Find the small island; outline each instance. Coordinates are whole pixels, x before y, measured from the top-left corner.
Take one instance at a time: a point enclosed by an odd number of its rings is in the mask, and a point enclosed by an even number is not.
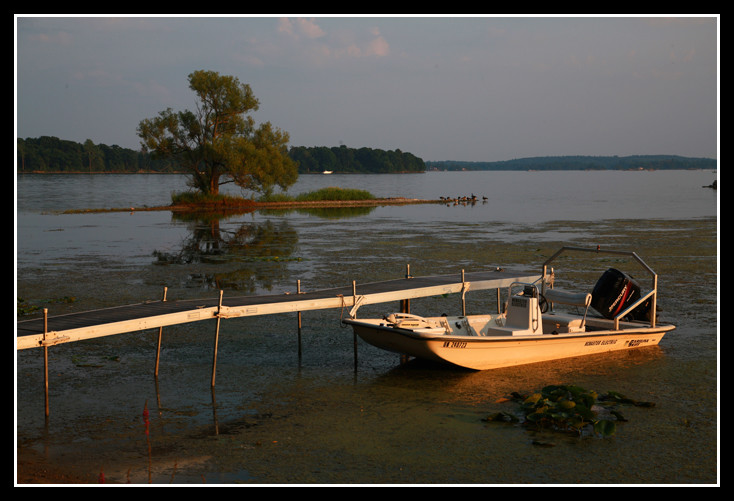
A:
[[[444,203],[444,200],[419,199],[400,197],[379,198],[364,190],[327,187],[312,192],[308,192],[294,197],[282,194],[266,196],[256,200],[224,195],[209,196],[194,192],[186,192],[173,195],[171,205],[148,207],[98,208],[78,209],[64,211],[65,214],[79,213],[160,211],[167,210],[180,213],[185,212],[248,212],[260,209],[324,208],[325,207],[371,207],[375,206]]]

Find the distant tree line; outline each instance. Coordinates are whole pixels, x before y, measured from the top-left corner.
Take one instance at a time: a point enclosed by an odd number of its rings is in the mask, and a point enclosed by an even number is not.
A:
[[[96,172],[121,173],[152,172],[168,173],[177,172],[177,167],[172,161],[165,159],[154,159],[151,155],[114,145],[95,144],[89,139],[83,144],[50,136],[44,136],[37,138],[17,139],[17,156],[16,163],[18,172],[46,172],[73,173]]]
[[[299,173],[320,173],[324,171],[331,171],[343,173],[406,173],[423,172],[427,169],[425,162],[411,153],[403,152],[398,149],[389,151],[369,148],[349,148],[342,145],[338,147],[306,147],[300,146],[291,148],[288,155],[299,164]]]
[[[575,156],[537,157],[491,162],[433,161],[426,162],[410,153],[397,150],[390,151],[367,148],[349,148],[343,145],[338,147],[291,147],[288,155],[299,164],[298,173],[320,173],[324,171],[355,173],[387,173],[424,172],[428,170],[458,171],[463,170],[632,170],[645,169],[656,170],[717,169],[716,159],[683,157],[670,155],[614,156]],[[139,172],[172,173],[184,172],[171,158],[155,158],[150,154],[114,145],[95,144],[89,139],[84,144],[48,136],[36,138],[17,139],[17,172],[55,172],[79,173],[88,172],[133,173]]]
[[[38,138],[18,139],[17,171],[23,173],[37,172],[72,173],[97,172],[118,173],[135,173],[139,172],[172,173],[185,172],[172,158],[162,158],[146,153],[114,145],[94,144],[90,139],[82,143],[65,140],[50,136],[43,136]],[[409,153],[398,150],[390,151],[367,148],[356,149],[341,146],[337,147],[292,147],[289,151],[289,156],[299,164],[298,173],[319,173],[326,171],[357,173],[382,173],[425,172],[426,166],[423,160]]]
[[[431,161],[426,163],[428,170],[456,171],[461,170],[562,170],[674,170],[699,169],[717,169],[717,163],[716,159],[702,158],[693,158],[670,155],[637,155],[624,157],[614,156],[575,156],[535,157],[492,162]]]

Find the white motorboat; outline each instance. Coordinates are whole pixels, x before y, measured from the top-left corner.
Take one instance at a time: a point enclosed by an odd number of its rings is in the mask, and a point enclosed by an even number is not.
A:
[[[674,329],[674,325],[657,323],[657,275],[633,252],[605,251],[564,247],[544,263],[541,278],[535,283],[514,283],[509,288],[504,306],[497,314],[425,317],[403,312],[391,314],[379,319],[345,319],[357,335],[370,344],[389,351],[422,359],[445,362],[469,369],[484,370],[641,347],[657,345],[666,333]],[[629,255],[636,260],[652,275],[651,289],[643,295],[639,285],[631,276],[612,268],[608,269],[597,282],[592,292],[568,292],[554,288],[555,272],[547,266],[561,254],[569,250]],[[557,311],[559,304],[570,306],[573,311]]]

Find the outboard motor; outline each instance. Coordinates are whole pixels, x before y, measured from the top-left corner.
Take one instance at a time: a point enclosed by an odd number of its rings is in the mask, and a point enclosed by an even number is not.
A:
[[[610,267],[598,280],[592,292],[591,306],[605,318],[612,319],[636,301],[641,297],[640,288],[637,282],[630,275]],[[650,303],[648,300],[630,312],[626,318],[637,320],[649,320],[650,312]]]

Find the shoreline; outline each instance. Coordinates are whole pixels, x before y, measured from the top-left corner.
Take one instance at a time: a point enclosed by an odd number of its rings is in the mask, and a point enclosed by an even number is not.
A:
[[[170,211],[177,212],[232,211],[252,211],[260,209],[275,209],[322,208],[363,207],[445,203],[445,200],[418,199],[399,197],[383,198],[357,200],[332,200],[310,201],[265,202],[245,201],[238,203],[186,204],[148,207],[139,207],[84,209],[74,209],[62,211],[63,214],[118,212]]]

